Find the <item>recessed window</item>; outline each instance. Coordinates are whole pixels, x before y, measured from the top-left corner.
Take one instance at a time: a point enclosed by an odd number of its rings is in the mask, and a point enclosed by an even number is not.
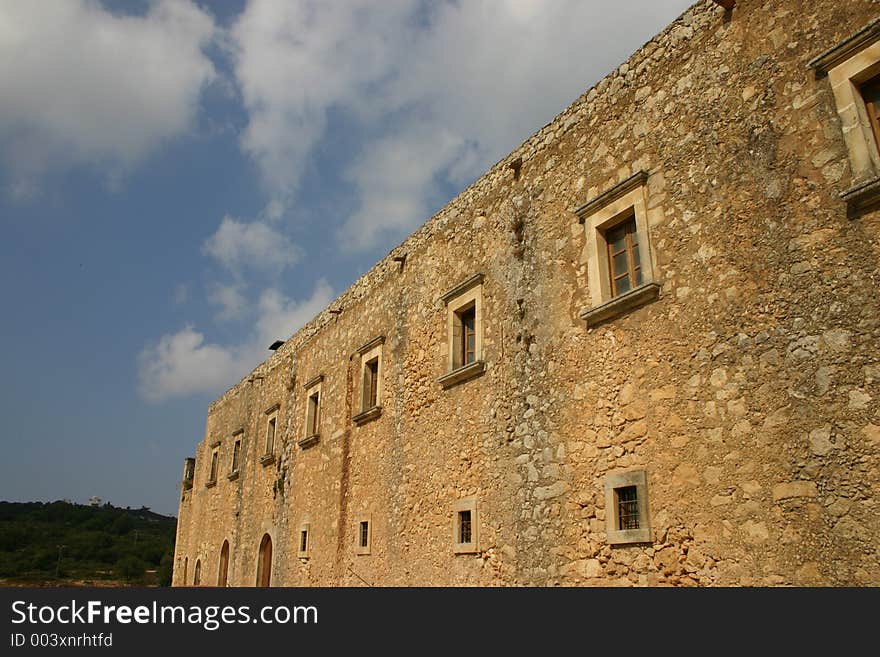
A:
[[[195,471],[195,459],[189,456],[185,461],[182,484],[182,487],[184,491],[192,488]]]
[[[300,526],[299,532],[297,557],[301,558],[309,558],[311,546],[310,525],[311,524],[305,523]]]
[[[370,554],[371,546],[371,520],[369,515],[364,515],[357,518],[355,529],[355,552],[359,555],[365,555]]]
[[[241,465],[241,456],[242,438],[243,434],[240,432],[233,436],[233,447],[229,474],[228,476],[231,480],[237,478]]]
[[[651,251],[649,243],[647,188],[648,172],[640,171],[582,206],[575,211],[585,228],[586,252],[590,305],[579,314],[590,326],[612,319],[658,297],[660,286],[654,281]],[[659,212],[660,208],[654,208],[651,212]]]
[[[458,350],[457,358],[457,362],[463,366],[475,362],[476,358],[476,333],[475,329],[476,317],[476,310],[474,304],[462,309],[455,313],[457,341],[456,349]]]
[[[384,336],[379,336],[362,347],[358,350],[361,360],[361,386],[359,412],[352,418],[355,423],[359,425],[376,418],[381,414],[382,395],[382,352],[384,340]]]
[[[642,283],[642,273],[639,258],[639,247],[634,214],[629,216],[619,223],[606,230],[605,237],[608,253],[609,275],[612,298],[630,291]]]
[[[279,410],[279,404],[275,404],[265,412],[266,421],[263,445],[263,454],[260,459],[262,465],[267,465],[274,461],[274,457],[278,432]]]
[[[322,407],[322,388],[323,374],[312,379],[305,385],[306,397],[306,411],[304,437],[297,443],[303,448],[310,446],[318,442],[320,434]]]
[[[605,484],[606,502],[606,531],[608,544],[646,543],[651,541],[649,523],[647,489],[647,475],[644,470],[613,473],[607,475]]]
[[[212,450],[210,463],[209,476],[205,486],[212,486],[216,484],[219,464],[219,446],[215,446]]]
[[[372,359],[365,363],[364,370],[364,391],[363,406],[364,410],[377,406],[377,395],[379,367],[379,357]]]
[[[201,562],[198,558],[195,564],[194,572],[193,585],[196,586],[201,586]]]
[[[459,554],[478,552],[478,531],[476,498],[465,498],[455,503],[453,510],[454,515],[453,524],[453,552]]]
[[[223,587],[227,586],[228,580],[229,550],[229,543],[225,539],[221,549],[218,568],[218,576],[217,585]]]
[[[212,455],[210,474],[209,479],[212,480],[216,480],[217,471],[219,455],[219,450],[214,448]]]
[[[817,76],[827,75],[833,94],[852,174],[852,186],[840,195],[852,207],[859,209],[872,205],[880,199],[880,131],[878,127],[878,101],[880,97],[880,19],[876,19],[869,24],[838,44],[811,60],[808,64],[816,70]]]
[[[447,307],[447,371],[438,379],[442,386],[447,388],[480,375],[485,369],[483,350],[483,274],[473,276],[441,296]]]

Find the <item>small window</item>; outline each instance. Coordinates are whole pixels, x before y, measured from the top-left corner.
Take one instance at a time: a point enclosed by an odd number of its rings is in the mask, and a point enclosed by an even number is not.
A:
[[[267,426],[265,448],[264,452],[267,454],[273,454],[274,450],[276,433],[277,417],[273,416],[268,419]]]
[[[234,443],[233,450],[232,463],[231,468],[232,472],[238,472],[240,467],[240,459],[241,443],[241,439],[237,439]]]
[[[476,314],[475,306],[471,305],[455,313],[456,314],[457,334],[457,343],[456,348],[459,352],[457,355],[457,362],[464,366],[475,362],[476,358],[476,334],[475,330]]]
[[[447,307],[447,371],[438,379],[442,386],[447,388],[480,375],[485,369],[483,350],[483,274],[476,274],[441,296]]]
[[[310,526],[307,522],[300,526],[299,535],[297,556],[300,558],[309,558],[311,546]]]
[[[195,564],[193,582],[193,586],[201,586],[201,562],[198,558]]]
[[[182,484],[183,490],[192,489],[195,471],[195,459],[189,456],[185,461]]]
[[[384,336],[379,336],[357,350],[361,359],[361,398],[359,411],[352,419],[355,424],[361,425],[381,415],[382,393],[382,352],[384,340]]]
[[[216,482],[217,476],[217,471],[219,459],[219,448],[214,448],[212,452],[210,470],[209,478],[209,482]]]
[[[458,511],[458,543],[463,544],[468,544],[472,543],[472,512],[469,510]]]
[[[306,448],[318,442],[320,436],[322,405],[322,389],[323,375],[318,375],[304,385],[306,392],[306,415],[305,420],[304,437],[297,442],[301,448]]]
[[[379,363],[378,356],[365,363],[364,370],[364,387],[363,410],[367,410],[376,406],[377,402]]]
[[[466,498],[458,501],[454,506],[453,539],[453,551],[457,554],[474,553],[478,552],[478,534],[476,498]]]
[[[278,424],[279,404],[275,404],[265,412],[266,418],[266,423],[263,447],[264,449],[263,455],[260,457],[260,461],[264,466],[274,462],[274,457],[278,432]]]
[[[371,520],[369,515],[365,515],[357,518],[355,529],[355,552],[359,555],[365,555],[370,554],[371,548]]]
[[[612,473],[606,476],[605,488],[606,496],[606,531],[608,544],[646,543],[651,541],[649,524],[646,471]]]

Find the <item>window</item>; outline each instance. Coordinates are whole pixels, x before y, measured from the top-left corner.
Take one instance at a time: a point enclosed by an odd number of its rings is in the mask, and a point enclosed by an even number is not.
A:
[[[195,470],[195,459],[189,456],[185,461],[182,484],[183,490],[192,489]]]
[[[206,483],[206,487],[210,487],[215,485],[217,480],[218,467],[219,463],[219,441],[212,444],[212,449],[209,473],[208,479]]]
[[[648,215],[663,211],[658,206],[648,210],[647,186],[648,172],[640,171],[582,206],[575,211],[585,229],[590,306],[579,314],[589,327],[609,320],[657,298],[661,286],[654,282],[652,259],[649,241]]]
[[[299,533],[298,548],[297,556],[300,558],[309,558],[310,554],[311,545],[310,528],[310,524],[304,522],[300,527]]]
[[[628,292],[642,283],[642,274],[639,260],[638,239],[634,214],[629,216],[620,223],[607,230],[605,236],[608,251],[609,277],[611,284],[611,295],[615,297]]]
[[[272,558],[272,538],[267,532],[262,538],[259,547],[257,565],[256,585],[262,587],[269,587],[271,582]]]
[[[194,571],[193,586],[200,586],[201,582],[201,566],[200,559],[197,559],[195,564]]]
[[[447,342],[446,346],[447,356],[446,372],[438,380],[445,389],[479,375],[485,370],[485,363],[483,359],[483,274],[476,274],[447,292],[441,297],[447,307]]]
[[[301,448],[306,448],[318,442],[320,436],[322,389],[323,375],[318,375],[305,384],[306,394],[306,403],[305,436],[298,443]]]
[[[865,103],[868,118],[874,140],[874,145],[880,145],[880,123],[878,123],[878,117],[880,117],[880,75],[876,75],[861,85],[859,89],[862,98]]]
[[[217,585],[221,587],[227,587],[229,555],[229,543],[225,539],[221,549],[218,570],[218,578]]]
[[[876,203],[880,198],[880,149],[878,145],[878,102],[880,95],[880,19],[876,19],[862,29],[813,59],[808,64],[816,70],[817,77],[827,74],[831,86],[852,173],[852,186],[840,195],[852,208],[859,209]]]
[[[370,554],[371,548],[371,520],[369,515],[364,515],[357,518],[355,530],[356,537],[355,552],[358,555],[366,555]]]
[[[358,425],[363,424],[381,415],[382,383],[382,352],[384,340],[384,336],[380,336],[358,349],[361,360],[361,395],[360,410],[352,419]]]
[[[233,435],[234,440],[233,445],[230,469],[228,476],[229,479],[232,480],[238,477],[240,470],[241,450],[243,431],[240,430]]]
[[[274,456],[277,433],[278,425],[278,414],[279,404],[275,404],[265,412],[266,418],[266,422],[264,446],[264,452],[259,461],[264,465],[271,464],[274,460]]]
[[[453,550],[455,554],[478,553],[478,534],[476,498],[465,498],[455,503],[453,510],[454,515],[453,530]]]
[[[646,543],[651,541],[648,510],[647,487],[647,473],[643,470],[612,473],[606,476],[605,488],[606,502],[606,531],[608,544]]]

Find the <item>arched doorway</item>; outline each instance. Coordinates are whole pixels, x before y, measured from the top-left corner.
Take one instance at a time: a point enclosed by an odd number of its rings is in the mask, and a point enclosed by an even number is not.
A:
[[[201,567],[200,560],[197,560],[195,564],[194,570],[193,583],[194,586],[200,586],[200,571]]]
[[[227,586],[228,565],[229,559],[229,545],[227,540],[224,540],[220,555],[218,576],[217,585],[223,587]]]
[[[257,586],[261,586],[266,587],[270,586],[271,576],[272,554],[272,540],[268,533],[263,536],[260,544],[258,561],[256,582]]]

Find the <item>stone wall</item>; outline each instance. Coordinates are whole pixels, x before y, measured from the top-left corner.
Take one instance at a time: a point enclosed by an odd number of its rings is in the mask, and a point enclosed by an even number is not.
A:
[[[806,66],[809,60],[875,18],[878,4],[869,0],[739,0],[731,13],[707,0],[698,3],[440,211],[209,409],[204,440],[197,446],[195,483],[181,498],[174,583],[191,584],[195,560],[201,560],[202,584],[215,584],[222,541],[230,543],[229,583],[254,585],[260,540],[267,532],[273,540],[272,585],[878,585],[880,397],[879,224],[877,212],[850,217],[838,194],[853,182],[829,83]],[[591,304],[587,233],[575,209],[641,170],[648,172],[645,193],[653,274],[660,298],[597,326],[586,327],[580,312]],[[482,374],[447,389],[437,379],[449,370],[445,293],[478,272],[482,274]],[[651,537],[648,543],[612,546],[607,542],[605,482],[609,472],[646,470]],[[361,425],[351,422],[360,409],[360,347],[383,335],[381,415]],[[462,498],[476,498],[478,551],[462,555],[453,551],[454,504]],[[305,448],[306,381],[323,374],[319,440]],[[279,404],[275,460],[262,462],[266,410]],[[228,480],[233,432],[245,430],[239,478]],[[371,553],[355,554],[356,521],[370,515]],[[221,441],[218,484],[206,488],[212,445]],[[307,558],[297,557],[302,523],[309,524],[311,543]]]

